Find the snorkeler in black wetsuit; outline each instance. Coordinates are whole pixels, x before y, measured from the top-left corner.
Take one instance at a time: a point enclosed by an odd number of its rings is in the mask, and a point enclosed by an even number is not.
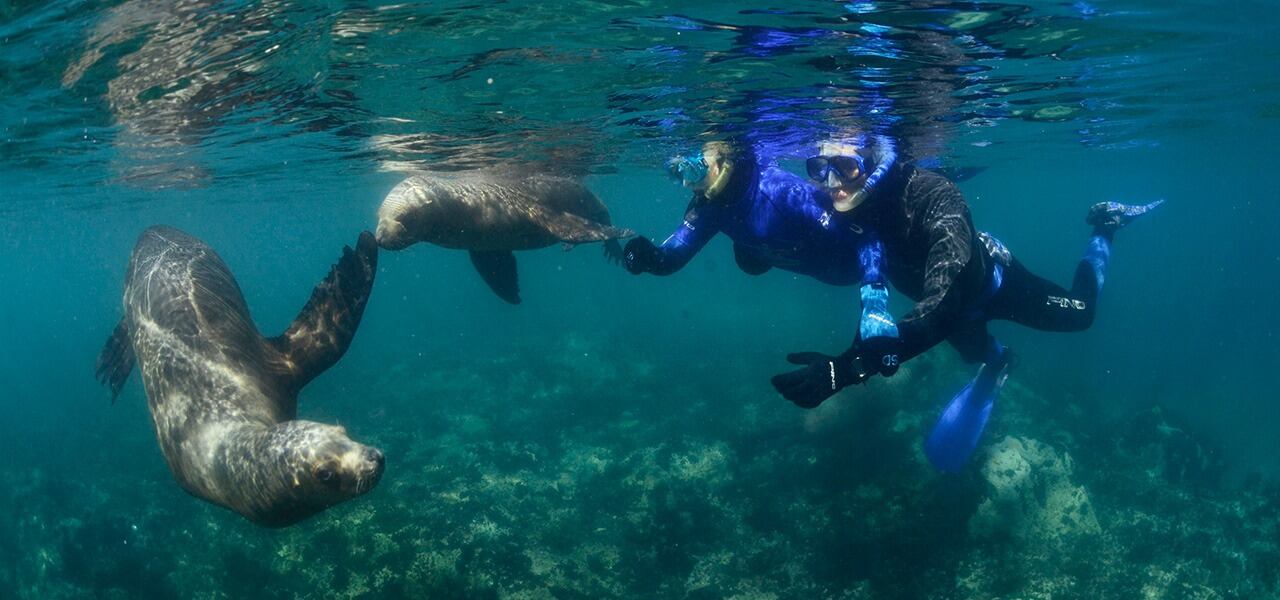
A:
[[[895,288],[918,303],[897,323],[896,349],[885,350],[881,339],[873,351],[866,350],[860,340],[839,357],[810,352],[789,355],[788,360],[806,367],[773,377],[773,384],[785,397],[801,406],[814,407],[846,386],[861,383],[876,374],[892,375],[881,358],[894,355],[898,362],[909,360],[946,339],[968,363],[984,363],[976,379],[951,402],[926,444],[926,454],[940,470],[956,471],[964,464],[977,442],[1010,361],[1010,352],[987,332],[986,322],[998,318],[1049,331],[1080,331],[1093,323],[1098,295],[1103,283],[1114,232],[1163,201],[1139,207],[1106,202],[1092,206],[1085,221],[1095,228],[1069,290],[1030,273],[997,239],[974,228],[965,199],[956,185],[940,175],[910,164],[869,167],[863,165],[874,161],[874,153],[844,144],[824,144],[820,154],[806,161],[809,175],[829,189],[840,217],[876,233],[884,243],[884,273]],[[877,186],[866,187],[868,172],[886,172]]]

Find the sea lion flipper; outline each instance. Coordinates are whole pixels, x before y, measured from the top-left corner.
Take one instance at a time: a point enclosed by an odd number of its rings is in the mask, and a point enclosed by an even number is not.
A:
[[[509,303],[516,304],[520,303],[518,278],[516,258],[511,251],[473,251],[469,253],[473,265],[484,280],[489,286],[500,298]]]
[[[531,218],[558,240],[573,244],[600,242],[613,239],[632,237],[636,235],[634,231],[598,222],[567,212],[553,210],[539,205],[530,205],[525,207]]]
[[[295,392],[338,361],[347,350],[359,325],[373,285],[377,267],[377,244],[372,233],[365,231],[360,234],[355,250],[344,245],[343,255],[333,267],[325,279],[315,287],[309,300],[284,334],[268,341],[280,352],[280,360],[276,370],[285,380],[285,388]]]
[[[617,239],[609,239],[603,244],[604,252],[607,261],[613,264],[621,265],[624,261],[624,249]]]
[[[96,376],[99,381],[110,388],[112,393],[111,402],[114,403],[130,374],[135,364],[135,356],[132,346],[126,319],[121,319],[108,339],[96,362]]]

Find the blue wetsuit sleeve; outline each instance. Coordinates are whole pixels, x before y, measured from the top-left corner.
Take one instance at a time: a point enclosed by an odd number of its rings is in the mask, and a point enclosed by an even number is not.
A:
[[[868,236],[859,249],[858,259],[862,269],[862,278],[860,286],[860,295],[862,310],[859,323],[858,338],[863,341],[878,339],[882,340],[881,344],[891,344],[885,340],[896,340],[899,336],[899,330],[888,309],[888,289],[882,271],[884,250],[882,242],[873,236]],[[893,357],[893,364],[884,363],[885,367],[896,371],[897,357]]]
[[[719,231],[718,212],[714,207],[690,207],[681,226],[658,246],[659,260],[651,272],[657,275],[669,275],[683,268],[707,243]]]
[[[883,274],[884,258],[884,245],[878,238],[872,235],[868,235],[859,248],[858,258],[862,273],[860,286],[873,285],[886,285],[886,279]]]

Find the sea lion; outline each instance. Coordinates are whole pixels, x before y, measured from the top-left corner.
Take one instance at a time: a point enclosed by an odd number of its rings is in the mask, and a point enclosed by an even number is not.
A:
[[[152,226],[141,235],[132,254],[124,292],[125,314],[108,340],[97,362],[98,379],[111,387],[113,404],[136,361],[140,368],[155,431],[166,462],[178,483],[190,494],[232,510],[260,526],[281,527],[298,522],[326,508],[371,490],[379,480],[385,463],[381,451],[352,441],[342,427],[295,419],[299,389],[335,363],[346,351],[361,320],[376,273],[377,246],[371,233],[363,231],[354,251],[349,246],[281,337],[264,338],[255,327],[238,284],[220,257],[202,241],[170,227]]]
[[[430,174],[410,177],[391,190],[378,210],[377,241],[384,248],[398,251],[422,240],[448,248],[468,250],[473,264],[484,280],[500,298],[516,305],[520,301],[515,255],[511,251],[543,248],[561,241],[569,245],[592,242],[605,242],[605,254],[613,260],[620,260],[622,250],[616,239],[636,235],[631,230],[613,227],[606,206],[578,180],[554,175],[472,171],[468,172]]]

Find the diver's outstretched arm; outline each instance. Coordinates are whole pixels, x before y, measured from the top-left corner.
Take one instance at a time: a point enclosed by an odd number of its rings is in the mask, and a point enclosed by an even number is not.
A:
[[[877,373],[888,376],[896,372],[899,364],[899,331],[887,309],[888,289],[882,271],[884,256],[884,245],[873,236],[869,236],[857,254],[863,273],[860,291],[862,307],[857,337],[851,347],[841,355],[831,356],[815,352],[790,353],[786,359],[793,364],[802,365],[800,369],[774,376],[771,381],[777,391],[790,401],[804,408],[813,408],[845,387],[861,383]]]
[[[719,231],[716,207],[695,207],[691,206],[681,226],[660,245],[655,245],[645,236],[637,236],[629,241],[624,250],[624,264],[628,271],[634,274],[651,273],[658,275],[670,275],[684,267],[706,244]]]
[[[922,297],[898,323],[902,343],[900,359],[904,361],[923,353],[947,338],[962,321],[966,295],[961,278],[973,256],[972,250],[975,232],[967,205],[959,189],[945,178],[935,177],[922,183],[917,178],[917,185],[930,186],[926,189],[908,190],[907,194],[922,194],[925,198],[925,225],[928,231],[929,247]]]

